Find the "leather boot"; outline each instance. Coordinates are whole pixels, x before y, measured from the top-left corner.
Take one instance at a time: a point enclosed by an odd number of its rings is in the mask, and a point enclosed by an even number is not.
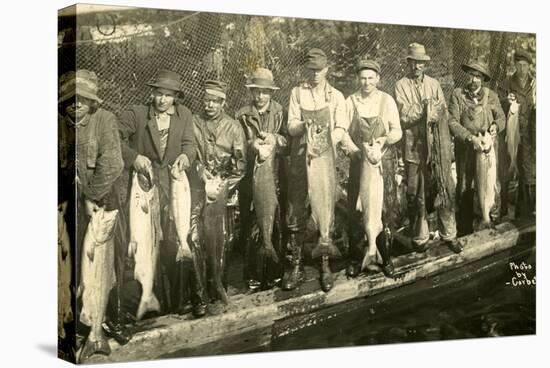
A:
[[[327,292],[331,290],[334,284],[333,279],[332,273],[330,268],[329,259],[328,253],[326,253],[321,255],[321,271],[320,275],[321,287],[323,291]]]
[[[282,290],[293,290],[302,283],[305,277],[305,274],[302,261],[302,245],[297,240],[297,234],[290,234],[289,243],[288,247],[292,251],[289,257],[290,263],[290,268],[286,270],[283,276],[282,283]]]
[[[394,273],[394,268],[393,263],[391,259],[391,246],[393,242],[393,237],[390,229],[386,227],[380,237],[378,237],[376,242],[378,250],[382,258],[382,268],[383,272],[386,277],[393,277]]]

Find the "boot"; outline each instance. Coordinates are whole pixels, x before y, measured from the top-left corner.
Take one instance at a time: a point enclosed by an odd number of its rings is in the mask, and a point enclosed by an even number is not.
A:
[[[292,290],[299,286],[304,280],[305,276],[302,260],[302,244],[298,243],[296,234],[290,234],[289,243],[288,247],[289,247],[291,251],[291,255],[289,256],[290,264],[290,269],[285,270],[282,281],[282,286],[281,284],[283,290]]]
[[[394,268],[393,263],[391,259],[391,246],[393,242],[393,237],[390,229],[386,227],[381,235],[377,238],[377,242],[376,242],[378,250],[382,258],[382,271],[386,277],[393,277],[394,273]]]
[[[329,262],[329,258],[328,254],[323,254],[321,257],[321,271],[320,275],[321,287],[323,291],[327,292],[331,290],[334,284],[333,282],[333,278]]]

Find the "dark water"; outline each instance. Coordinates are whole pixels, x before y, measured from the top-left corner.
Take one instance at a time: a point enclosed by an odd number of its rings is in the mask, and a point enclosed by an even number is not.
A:
[[[413,290],[407,295],[400,295],[398,291],[392,296],[368,303],[367,298],[360,304],[356,301],[349,303],[347,313],[345,305],[338,306],[334,311],[320,311],[318,324],[284,336],[274,337],[270,346],[264,350],[278,351],[300,349],[351,346],[483,337],[521,335],[536,333],[536,303],[535,286],[523,285],[513,286],[512,282],[520,280],[526,284],[526,279],[532,282],[535,278],[535,250],[529,247],[521,251],[513,251],[502,255],[497,259],[479,261],[462,270],[456,270],[454,275],[443,276],[449,280],[431,279],[418,281],[415,286],[418,291]],[[511,261],[517,265],[518,269],[510,265]],[[289,325],[296,322],[288,320]]]

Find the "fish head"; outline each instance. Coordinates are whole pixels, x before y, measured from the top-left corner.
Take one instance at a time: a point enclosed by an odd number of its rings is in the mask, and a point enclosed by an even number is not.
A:
[[[482,136],[480,133],[480,139],[482,148],[482,152],[487,153],[489,153],[491,150],[493,146],[493,139],[489,132],[484,132],[484,134]]]
[[[90,220],[94,237],[97,241],[101,243],[107,241],[112,235],[114,229],[118,214],[118,210],[107,211],[101,207],[93,213]]]
[[[183,175],[185,175],[185,172],[178,169],[177,165],[173,165],[170,169],[170,173],[172,178],[175,180],[181,180],[183,179]]]
[[[376,165],[381,161],[382,155],[381,149],[381,145],[375,142],[373,143],[363,142],[363,147],[365,154],[366,159],[371,163],[371,164]]]
[[[140,173],[136,173],[135,176],[136,182],[140,189],[145,192],[149,192],[153,186],[153,184],[151,178],[146,174]]]

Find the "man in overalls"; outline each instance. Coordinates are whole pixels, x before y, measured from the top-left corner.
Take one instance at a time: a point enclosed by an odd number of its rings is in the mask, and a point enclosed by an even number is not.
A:
[[[347,145],[350,150],[358,151],[357,147],[352,143],[347,132],[349,124],[346,113],[345,100],[341,92],[330,85],[326,79],[328,68],[326,55],[322,50],[314,48],[307,53],[305,68],[308,80],[291,91],[288,113],[288,130],[291,137],[290,152],[288,198],[289,204],[287,219],[289,234],[288,247],[290,264],[283,277],[282,288],[286,290],[291,290],[295,288],[303,281],[304,275],[302,259],[302,254],[305,228],[308,215],[307,207],[308,201],[308,194],[315,185],[319,185],[319,181],[335,180],[336,172],[332,173],[332,168],[328,168],[327,175],[318,178],[318,182],[308,183],[308,164],[313,156],[327,153],[347,136]],[[329,255],[333,249],[332,239],[320,239],[319,247],[321,262],[321,286],[324,291],[329,291],[333,285],[333,281],[329,263]],[[335,193],[325,193],[331,198],[335,198]],[[326,216],[334,218],[334,213],[325,213]],[[315,141],[307,138],[311,136],[316,136]],[[335,204],[328,203],[327,208]]]
[[[480,61],[473,61],[462,66],[463,71],[468,74],[468,83],[465,87],[454,90],[449,103],[449,127],[455,139],[455,156],[457,175],[457,187],[456,191],[458,210],[457,226],[459,234],[467,234],[473,232],[474,202],[474,185],[476,173],[476,152],[484,151],[478,133],[489,132],[494,140],[494,150],[498,153],[498,143],[497,134],[504,134],[505,122],[505,116],[496,93],[483,85],[483,82],[487,82],[491,78],[486,65]],[[497,192],[491,217],[498,218],[498,208],[499,196]],[[499,164],[497,159],[497,169]]]
[[[393,233],[397,228],[396,212],[399,205],[397,199],[397,186],[395,179],[397,156],[393,146],[401,139],[402,135],[397,106],[393,98],[388,94],[377,89],[380,78],[381,67],[375,60],[362,59],[357,64],[356,71],[360,86],[360,89],[348,97],[346,101],[348,120],[351,121],[349,133],[356,146],[363,147],[364,143],[380,145],[382,153],[381,166],[383,181],[383,197],[382,218],[383,230],[377,237],[376,241],[378,250],[382,258],[382,270],[386,276],[391,277],[395,271],[390,256]],[[352,157],[350,164],[348,195],[348,205],[350,213],[355,213],[356,204],[360,191],[360,182],[363,160],[367,160],[365,151],[360,157]],[[361,262],[365,253],[370,257],[369,252],[376,255],[376,249],[364,249],[350,243],[351,262],[346,271],[347,275],[353,277],[359,274]],[[368,270],[375,270],[377,267],[373,258],[367,266]],[[362,211],[368,211],[364,207]]]
[[[455,185],[451,176],[452,151],[445,98],[439,82],[424,73],[430,58],[422,44],[412,43],[409,47],[407,58],[409,74],[396,83],[395,91],[396,101],[399,108],[401,124],[405,134],[404,141],[404,157],[407,175],[407,196],[410,228],[413,246],[418,253],[425,251],[430,238],[427,217],[427,212],[437,211],[438,227],[441,237],[456,254],[463,250],[457,240],[455,213]]]
[[[193,133],[192,114],[188,108],[176,102],[177,94],[181,92],[181,77],[178,73],[167,70],[159,70],[154,80],[148,84],[152,89],[152,100],[150,104],[129,106],[121,115],[119,127],[122,144],[122,152],[125,164],[128,169],[148,175],[154,182],[159,184],[160,202],[160,220],[163,236],[160,247],[160,269],[157,274],[167,274],[168,286],[163,281],[155,283],[158,290],[164,284],[164,290],[156,293],[161,299],[161,306],[164,313],[171,312],[183,314],[192,310],[195,316],[205,315],[205,303],[202,297],[204,287],[199,276],[201,272],[196,262],[184,261],[176,262],[179,245],[173,218],[170,213],[170,168],[174,166],[181,170],[189,170],[196,155],[196,146]],[[192,309],[186,304],[186,291],[190,283],[192,291]],[[192,247],[193,259],[197,259],[200,252],[199,245],[194,242]]]
[[[277,201],[279,206],[272,221],[277,224],[272,231],[277,233],[276,252],[280,253],[280,245],[282,229],[280,220],[282,216],[286,199],[285,193],[281,193],[281,188],[286,193],[286,185],[281,158],[286,151],[287,143],[285,136],[287,132],[287,115],[282,106],[272,98],[273,91],[280,89],[274,84],[272,71],[264,68],[258,68],[254,72],[250,83],[246,85],[252,95],[252,101],[237,112],[236,117],[245,131],[248,146],[247,151],[247,168],[246,175],[240,183],[239,187],[240,229],[240,240],[245,246],[244,253],[245,263],[244,274],[249,290],[253,291],[259,288],[270,288],[282,278],[282,262],[276,262],[266,259],[263,266],[259,264],[258,250],[261,246],[260,241],[261,237],[255,211],[256,205],[254,198],[261,201],[264,196],[267,201]],[[258,187],[262,192],[254,193],[254,180],[259,184],[264,179],[269,181],[272,175],[275,180],[275,186],[268,183],[262,188]],[[259,165],[263,165],[265,160],[273,160],[269,163],[273,168],[272,172],[263,174],[263,170],[255,170]],[[274,156],[264,157],[262,147],[270,146]],[[255,175],[271,176],[269,178],[259,178]],[[269,189],[277,189],[272,193],[268,193]]]
[[[195,138],[197,145],[197,158],[190,178],[193,200],[191,222],[192,239],[199,239],[204,250],[205,272],[203,276],[206,280],[207,294],[211,302],[221,301],[227,304],[226,285],[227,256],[234,234],[234,209],[229,206],[229,202],[236,192],[240,181],[244,177],[246,170],[246,137],[240,124],[224,112],[227,89],[227,83],[215,80],[207,80],[204,85],[203,110],[200,114],[193,116],[193,126]]]
[[[92,213],[101,207],[107,210],[120,209],[119,199],[114,186],[123,169],[119,136],[117,130],[117,120],[114,114],[100,107],[101,100],[98,96],[98,81],[95,72],[82,69],[75,72],[69,72],[60,77],[58,126],[59,140],[58,200],[65,217],[70,238],[73,265],[81,266],[81,253],[87,224]],[[129,342],[130,336],[122,326],[122,293],[124,262],[127,246],[124,234],[124,221],[119,218],[115,235],[115,254],[116,282],[110,308],[104,328],[108,334],[122,344]],[[80,269],[73,269],[72,281],[76,282],[80,274]],[[67,330],[74,331],[74,327]]]
[[[511,113],[518,114],[518,127],[507,127],[506,135],[501,135],[500,150],[502,163],[499,172],[503,187],[501,193],[503,212],[508,210],[508,183],[512,175],[518,175],[518,196],[516,206],[516,217],[523,217],[529,216],[535,213],[536,201],[536,118],[535,79],[530,70],[533,61],[530,54],[525,50],[520,50],[515,51],[514,58],[516,71],[510,76],[506,78],[499,89],[499,94],[503,109],[507,116],[511,116]],[[516,152],[517,157],[512,158],[516,160],[516,168],[510,167],[511,160],[510,153],[506,148],[510,145],[515,147],[511,150]]]

